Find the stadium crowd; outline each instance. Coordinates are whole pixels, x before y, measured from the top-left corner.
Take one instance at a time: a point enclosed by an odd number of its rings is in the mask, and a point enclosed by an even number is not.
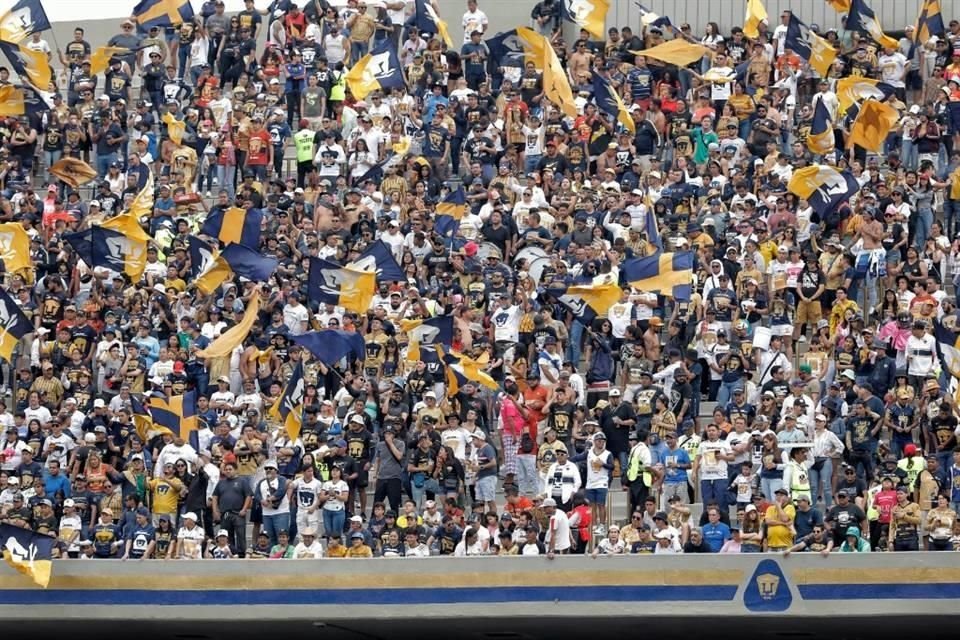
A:
[[[892,49],[859,29],[818,29],[838,54],[824,78],[785,43],[792,14],[773,15],[751,28],[680,24],[652,15],[597,36],[567,23],[561,0],[531,1],[530,28],[549,39],[572,90],[576,116],[550,100],[548,69],[490,48],[489,19],[478,2],[364,1],[254,4],[234,16],[217,0],[177,26],[125,20],[109,43],[88,43],[81,29],[61,48],[36,31],[24,45],[63,67],[49,110],[3,120],[0,222],[21,224],[30,238],[30,267],[4,271],[4,290],[33,324],[1,371],[0,520],[57,538],[57,557],[97,559],[393,557],[558,554],[929,551],[960,550],[960,428],[954,390],[955,282],[959,271],[960,145],[950,103],[960,100],[960,22],[917,38],[912,24]],[[263,212],[255,249],[279,265],[261,282],[232,273],[209,294],[198,290],[197,237],[212,251],[224,244],[203,222],[234,207]],[[378,279],[370,308],[357,312],[310,296],[310,258],[346,265],[377,245],[386,248],[405,280]],[[151,204],[136,221],[150,238],[142,275],[88,264],[65,237],[131,210],[146,187]],[[836,84],[851,76],[892,86],[882,100],[899,114],[879,154],[848,143],[857,107],[841,104]],[[621,267],[631,259],[691,251],[693,268],[674,272],[690,295],[630,285]],[[412,344],[404,322],[453,316],[450,351],[470,357],[488,378],[449,370],[441,348]],[[196,430],[140,429],[138,404],[195,392]],[[356,98],[349,70],[384,45],[395,49],[403,82]],[[331,328],[363,337],[364,349],[326,363],[294,338]],[[273,410],[297,370],[305,383],[298,433]],[[819,185],[804,199],[791,186],[795,171],[827,165],[853,181]],[[679,66],[643,54],[673,39],[707,47],[702,58]],[[424,12],[462,17],[464,41],[451,45],[417,18]],[[63,157],[86,161],[98,175],[78,188],[48,172]],[[254,325],[226,356],[201,355],[243,320],[258,295]],[[617,283],[623,294],[584,317],[577,290]],[[815,154],[807,146],[816,111],[828,111],[834,150]],[[623,113],[600,108],[595,74],[615,88]],[[101,74],[91,73],[91,54],[102,44],[118,47]],[[438,223],[457,192],[465,208],[453,228]]]

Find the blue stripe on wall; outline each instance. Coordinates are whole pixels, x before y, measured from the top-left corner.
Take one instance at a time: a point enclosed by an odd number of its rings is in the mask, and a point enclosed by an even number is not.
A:
[[[171,591],[155,590],[110,590],[96,591],[55,589],[41,590],[0,590],[0,603],[7,605],[79,605],[83,604],[164,606],[251,605],[378,605],[401,604],[443,604],[564,601],[571,602],[696,601],[731,601],[737,590],[736,585],[690,586],[611,586],[579,587],[573,585],[553,587],[515,587],[493,588],[380,589],[270,590],[259,591],[237,590]]]
[[[802,585],[798,586],[801,597],[806,600],[875,600],[879,598],[888,599],[955,599],[960,598],[960,583],[925,583],[908,584],[900,583],[887,585],[867,584],[836,584]]]

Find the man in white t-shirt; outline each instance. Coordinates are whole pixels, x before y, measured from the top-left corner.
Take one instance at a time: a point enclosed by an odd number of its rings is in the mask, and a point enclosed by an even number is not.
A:
[[[706,429],[707,439],[701,442],[698,455],[699,456],[698,471],[700,477],[701,499],[704,505],[715,501],[719,506],[722,514],[727,507],[727,490],[729,481],[727,469],[727,463],[734,459],[734,455],[729,444],[719,439],[719,427],[714,424],[709,424]]]
[[[905,89],[905,84],[906,75],[909,68],[909,63],[906,57],[894,48],[884,47],[883,54],[878,57],[878,67],[882,81],[898,89]]]
[[[299,296],[295,291],[288,294],[288,302],[283,309],[283,320],[289,331],[291,336],[296,336],[306,334],[309,316],[308,311],[305,306],[300,303]]]
[[[571,546],[570,526],[567,514],[557,508],[557,502],[552,498],[548,497],[541,502],[544,513],[549,519],[548,527],[545,533],[544,543],[546,547],[548,557],[553,558],[555,554],[568,554]]]
[[[477,31],[481,32],[481,34],[485,33],[489,23],[487,15],[483,11],[478,9],[478,4],[476,0],[468,0],[467,5],[467,11],[463,14],[462,23],[464,33],[463,38],[463,44],[470,42],[472,32]]]
[[[932,377],[936,361],[936,341],[933,336],[926,332],[926,322],[922,320],[916,320],[913,325],[911,334],[906,343],[907,371],[910,385],[918,389],[928,377]]]

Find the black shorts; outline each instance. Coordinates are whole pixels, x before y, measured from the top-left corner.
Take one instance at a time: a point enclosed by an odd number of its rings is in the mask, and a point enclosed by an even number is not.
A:
[[[369,471],[360,471],[356,479],[352,483],[354,488],[363,489],[369,486]]]
[[[251,509],[250,514],[250,522],[253,524],[263,524],[263,518],[262,505],[258,504],[254,504]]]

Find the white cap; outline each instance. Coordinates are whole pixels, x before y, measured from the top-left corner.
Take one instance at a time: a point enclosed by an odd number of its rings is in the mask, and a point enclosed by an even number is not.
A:
[[[184,521],[185,520],[193,520],[195,523],[198,519],[196,513],[192,512],[186,512],[183,516]]]
[[[93,403],[94,408],[102,408],[106,406],[105,401],[101,398],[99,398],[94,400],[94,405]]]
[[[69,403],[70,404],[77,404],[77,400],[73,397],[69,397],[64,400],[65,404]]]
[[[430,398],[435,399],[437,398],[436,393],[432,391],[428,391],[423,395],[424,399]]]
[[[357,522],[361,523],[363,522],[363,518],[359,515],[355,515],[350,518],[350,522]]]
[[[221,530],[218,530],[215,537],[219,538],[219,537],[223,536],[225,537],[229,537],[229,536],[228,532],[224,529],[219,529]]]

